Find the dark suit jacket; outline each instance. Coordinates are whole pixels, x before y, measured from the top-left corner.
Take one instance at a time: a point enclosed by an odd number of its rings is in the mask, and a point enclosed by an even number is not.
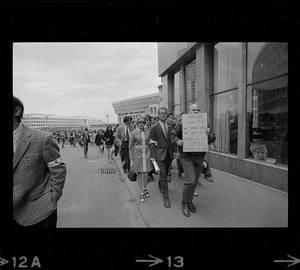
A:
[[[85,130],[83,133],[83,142],[85,145],[89,145],[88,144],[90,141],[90,137],[88,133],[86,134]]]
[[[119,126],[116,131],[116,140],[119,146],[120,144],[121,146],[122,141],[125,137],[125,126],[127,125],[123,124]],[[131,135],[131,133],[134,129],[134,128],[131,124],[129,127],[129,135]]]
[[[66,177],[66,167],[65,163],[61,161],[61,157],[59,151],[59,147],[54,137],[49,133],[33,129],[23,126],[23,130],[19,138],[19,142],[13,160],[13,217],[18,223],[24,226],[32,225],[43,220],[53,213],[57,208],[57,202],[61,196]]]
[[[150,132],[150,138],[152,142],[156,142],[157,143],[152,143],[150,144],[150,148],[151,158],[155,158],[157,160],[161,161],[165,160],[165,159],[167,151],[168,149],[172,160],[173,158],[173,149],[170,137],[171,135],[172,126],[168,125],[168,132],[167,137],[166,137],[162,128],[159,122],[158,122],[152,126]]]

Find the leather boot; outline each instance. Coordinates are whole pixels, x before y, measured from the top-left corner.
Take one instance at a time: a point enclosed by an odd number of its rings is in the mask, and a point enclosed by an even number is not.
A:
[[[196,213],[196,211],[197,211],[195,206],[194,206],[192,202],[189,202],[189,209],[192,213]]]
[[[188,217],[190,216],[189,205],[190,204],[182,202],[182,211],[185,216]]]

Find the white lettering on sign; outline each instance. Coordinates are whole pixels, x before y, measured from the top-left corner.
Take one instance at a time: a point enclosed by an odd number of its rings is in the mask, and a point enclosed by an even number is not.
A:
[[[198,114],[183,114],[182,117],[183,139],[184,142],[183,147],[183,152],[208,152],[208,138],[206,133],[207,127],[207,114],[205,113],[200,113]]]

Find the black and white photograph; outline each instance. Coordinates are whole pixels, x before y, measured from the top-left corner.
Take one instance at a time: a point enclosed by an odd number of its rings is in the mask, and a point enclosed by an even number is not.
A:
[[[15,42],[13,46],[14,143],[14,221],[16,227],[21,226],[69,228],[176,228],[185,227],[201,228],[254,227],[288,227],[288,42],[77,42]],[[198,143],[197,136],[184,136],[187,118],[183,116],[197,113],[205,114],[204,139],[206,143],[205,151],[189,152],[183,145],[191,139],[194,146]],[[192,131],[199,126],[195,121]]]
[[[0,1],[0,27],[1,31],[0,55],[3,101],[13,100],[13,136],[2,141],[2,145],[13,148],[13,157],[5,156],[10,150],[4,150],[4,166],[11,174],[2,181],[1,216],[8,229],[0,230],[0,270],[20,268],[43,269],[191,269],[295,269],[300,265],[299,180],[299,90],[299,1],[176,1],[84,1],[80,0],[48,1]],[[4,131],[12,121],[8,119],[2,126]]]

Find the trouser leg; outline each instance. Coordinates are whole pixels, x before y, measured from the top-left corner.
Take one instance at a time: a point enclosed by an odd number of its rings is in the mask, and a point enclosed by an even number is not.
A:
[[[197,164],[195,161],[194,165],[195,171],[195,180],[192,184],[192,191],[189,195],[189,202],[193,202],[192,201],[194,197],[194,193],[197,187],[197,183],[200,177],[203,166],[203,162],[201,162],[201,164],[197,162]]]
[[[130,164],[129,149],[127,148],[123,149],[125,150],[124,153],[125,151],[124,155],[125,153],[125,167],[128,172],[130,169]]]
[[[88,144],[86,144],[88,143],[84,144],[83,148],[84,146],[84,156],[87,156],[88,150]]]
[[[202,169],[203,165],[203,159],[199,157],[199,160],[195,161],[185,157],[182,157],[181,159],[183,170],[184,168],[185,175],[186,181],[185,179],[184,187],[182,195],[182,200],[185,204],[186,203],[192,202],[193,199],[193,195],[195,191],[197,186],[197,182],[201,174]]]
[[[168,198],[169,196],[168,186],[167,177],[168,172],[170,165],[171,160],[167,154],[165,161],[157,161],[158,166],[160,169],[159,184],[162,191],[163,195],[164,198]]]
[[[204,175],[206,176],[204,177],[212,177],[211,169],[210,168],[209,164],[205,161],[207,165],[207,168],[206,169],[202,168],[204,169],[202,170]]]

